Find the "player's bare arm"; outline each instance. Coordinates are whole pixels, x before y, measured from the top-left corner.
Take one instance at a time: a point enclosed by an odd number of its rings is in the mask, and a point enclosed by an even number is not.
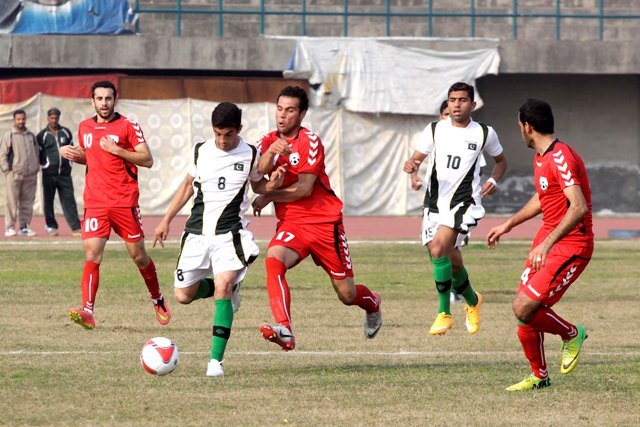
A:
[[[261,174],[266,175],[271,173],[274,164],[274,160],[277,155],[286,156],[291,154],[291,149],[288,142],[284,138],[279,138],[273,142],[265,152],[261,156],[259,162],[258,168]]]
[[[515,214],[503,223],[491,229],[487,235],[487,243],[490,249],[494,249],[499,242],[500,236],[507,233],[520,224],[536,216],[542,212],[538,193],[535,193],[529,201]]]
[[[185,178],[174,196],[167,211],[154,231],[154,238],[152,247],[155,247],[158,242],[162,248],[164,246],[164,242],[168,236],[170,229],[170,223],[173,219],[191,198],[194,194],[192,186],[194,179],[191,175],[187,174]]]
[[[587,203],[581,188],[578,184],[567,187],[565,187],[563,191],[568,202],[568,206],[567,211],[560,222],[539,245],[532,250],[529,255],[529,261],[533,264],[535,269],[539,269],[540,266],[544,266],[545,260],[553,245],[565,236],[578,225],[588,211]]]
[[[261,195],[257,196],[252,203],[253,210],[255,216],[259,216],[262,209],[272,202],[292,202],[307,197],[312,193],[314,184],[317,178],[316,174],[302,173],[298,175],[298,181],[285,188],[280,188]]]
[[[112,139],[105,136],[100,139],[100,147],[104,150],[125,160],[138,166],[150,168],[153,166],[153,158],[148,146],[146,143],[141,143],[135,146],[132,152],[121,147]]]
[[[495,160],[495,165],[491,173],[490,177],[483,185],[481,193],[482,197],[495,194],[497,187],[497,182],[500,182],[505,173],[507,169],[507,162],[506,158],[503,153],[502,153],[497,156],[493,156],[494,162]]]
[[[427,156],[419,151],[415,151],[410,159],[404,164],[403,171],[409,173],[411,177],[411,185],[412,189],[416,191],[422,189],[422,180],[419,176],[419,168],[421,164]],[[411,169],[413,171],[407,171]]]
[[[263,178],[259,181],[250,181],[252,188],[253,192],[257,194],[264,194],[275,190],[279,188],[282,184],[284,180],[284,176],[286,171],[286,164],[279,166],[276,170],[272,172],[269,179]]]
[[[86,164],[85,149],[79,146],[74,146],[69,145],[60,147],[59,151],[61,156],[68,160],[72,161],[79,164]]]
[[[403,167],[403,171],[409,174],[417,173],[421,164],[428,155],[422,153],[418,151],[414,151],[410,159],[405,162]]]

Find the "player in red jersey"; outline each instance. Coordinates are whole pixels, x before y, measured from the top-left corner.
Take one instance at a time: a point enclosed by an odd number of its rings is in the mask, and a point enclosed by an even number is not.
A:
[[[501,236],[520,224],[542,213],[543,224],[533,242],[520,279],[520,285],[513,303],[513,310],[518,322],[518,335],[525,354],[531,365],[531,373],[522,381],[507,388],[508,391],[526,390],[542,388],[550,385],[544,351],[544,333],[559,335],[563,339],[561,373],[566,374],[572,371],[579,361],[583,343],[587,336],[586,330],[581,324],[572,324],[561,317],[551,308],[584,271],[593,253],[594,244],[592,228],[591,195],[589,181],[583,161],[571,147],[554,136],[554,120],[550,105],[543,101],[529,99],[520,107],[518,121],[522,137],[527,146],[535,150],[534,173],[536,192],[523,208],[502,224],[491,229],[487,236],[489,248],[495,248]]]
[[[139,208],[138,167],[150,168],[153,164],[153,159],[139,124],[115,112],[117,92],[115,86],[110,81],[98,81],[92,87],[92,103],[97,115],[81,122],[78,133],[79,147],[64,146],[60,150],[61,155],[70,160],[87,166],[84,194],[84,216],[82,222],[82,238],[86,258],[81,283],[83,308],[69,310],[68,314],[71,320],[87,329],[92,329],[96,326],[93,314],[95,299],[99,284],[99,269],[105,246],[112,229],[121,236],[132,259],[139,269],[151,296],[157,321],[164,326],[170,321],[171,313],[160,290],[155,266],[145,249],[141,218]]]
[[[278,189],[259,196],[253,201],[254,214],[259,215],[262,209],[274,201],[276,215],[279,221],[276,232],[269,245],[266,261],[267,287],[272,312],[276,321],[275,325],[264,324],[259,327],[264,338],[279,345],[286,351],[294,349],[295,343],[291,323],[289,287],[285,278],[286,272],[310,255],[316,264],[327,272],[339,299],[346,305],[356,305],[366,311],[364,329],[366,338],[374,338],[382,325],[379,294],[371,292],[365,285],[355,284],[350,253],[342,221],[342,202],[333,191],[325,170],[323,145],[319,137],[301,125],[308,108],[307,94],[301,87],[289,86],[281,91],[277,99],[276,119],[277,129],[263,137],[257,144],[261,154],[259,165],[261,174],[269,174],[274,167],[284,166],[286,170],[283,183]]]

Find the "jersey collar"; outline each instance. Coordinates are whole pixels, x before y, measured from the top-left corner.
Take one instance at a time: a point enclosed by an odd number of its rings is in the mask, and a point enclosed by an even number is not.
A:
[[[121,118],[121,115],[117,112],[115,112],[113,119],[105,123],[110,123],[115,121]],[[97,115],[94,115],[92,119],[97,123]]]

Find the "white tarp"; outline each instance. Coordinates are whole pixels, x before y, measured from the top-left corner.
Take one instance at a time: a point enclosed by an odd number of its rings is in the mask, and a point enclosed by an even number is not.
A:
[[[353,112],[425,115],[437,115],[442,101],[446,99],[448,88],[455,82],[461,81],[475,86],[475,79],[488,74],[497,74],[500,60],[497,47],[470,51],[449,52],[398,46],[375,39],[365,38],[298,38],[290,63],[284,73],[285,77],[307,79],[315,91],[312,105],[330,108],[341,107]],[[477,109],[482,106],[482,99],[476,94]]]
[[[303,124],[320,136],[325,146],[326,167],[332,186],[345,205],[345,215],[392,215],[419,214],[423,193],[411,191],[408,175],[401,171],[403,163],[412,153],[421,131],[433,117],[382,114],[378,115],[349,112],[343,109],[314,108],[308,111]],[[140,206],[143,214],[163,215],[187,171],[187,163],[193,144],[212,136],[210,115],[217,102],[188,99],[162,100],[124,100],[119,100],[116,109],[122,114],[139,122],[153,154],[155,162],[152,169],[140,168]],[[12,112],[19,107],[25,109],[28,115],[27,126],[34,134],[46,126],[46,110],[56,105],[62,112],[60,123],[71,130],[76,144],[79,122],[95,114],[89,100],[37,95],[19,104],[0,105],[0,132],[5,133],[12,125]],[[269,103],[239,104],[243,111],[243,138],[252,144],[275,127],[275,104]],[[84,188],[84,165],[75,165],[72,173],[80,214],[83,208],[82,195]],[[0,178],[0,212],[4,213],[5,180]],[[39,188],[35,208],[36,213],[40,214],[42,195]],[[61,213],[56,197],[56,212]],[[188,209],[183,209],[182,214],[188,214]]]

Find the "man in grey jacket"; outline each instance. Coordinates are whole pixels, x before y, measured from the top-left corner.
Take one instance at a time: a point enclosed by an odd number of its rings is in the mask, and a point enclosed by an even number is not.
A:
[[[17,109],[13,114],[14,128],[5,133],[0,140],[0,169],[6,175],[5,237],[10,237],[18,235],[31,237],[37,234],[29,228],[33,213],[33,207],[35,199],[37,183],[37,174],[40,168],[39,163],[39,150],[35,135],[26,128],[26,111]],[[17,234],[15,227],[17,215],[19,223],[19,231]]]
[[[81,232],[81,227],[74,195],[73,181],[71,175],[71,162],[60,155],[60,148],[72,144],[72,135],[69,129],[59,124],[60,110],[54,107],[47,111],[47,117],[48,125],[38,133],[37,139],[40,149],[40,163],[42,167],[43,207],[46,225],[45,232],[51,236],[58,236],[58,224],[55,218],[54,207],[54,201],[57,190],[65,218],[73,234],[79,236]]]

